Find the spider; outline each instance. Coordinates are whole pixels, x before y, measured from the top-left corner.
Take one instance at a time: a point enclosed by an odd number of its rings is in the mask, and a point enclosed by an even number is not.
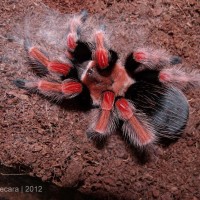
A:
[[[143,47],[133,49],[133,51],[127,55],[125,62],[121,64],[118,53],[110,48],[108,40],[106,36],[106,27],[102,25],[94,29],[93,40],[91,41],[85,41],[82,37],[82,31],[88,17],[88,13],[84,10],[70,19],[68,29],[66,36],[66,55],[68,62],[63,62],[52,60],[40,49],[32,45],[31,41],[27,35],[24,41],[24,45],[28,55],[30,63],[40,76],[40,78],[34,81],[20,79],[14,80],[14,84],[18,87],[31,91],[35,91],[53,99],[60,100],[78,97],[82,97],[91,104],[92,110],[91,122],[87,132],[88,139],[101,140],[113,133],[120,127],[124,136],[129,143],[139,148],[143,148],[156,143],[163,138],[175,139],[180,137],[187,123],[189,112],[189,108],[187,99],[181,91],[191,85],[199,85],[200,79],[199,73],[193,72],[189,73],[178,66],[182,62],[180,57],[170,55],[163,50]],[[50,73],[55,73],[63,78],[60,82],[46,80],[41,76],[45,76]]]

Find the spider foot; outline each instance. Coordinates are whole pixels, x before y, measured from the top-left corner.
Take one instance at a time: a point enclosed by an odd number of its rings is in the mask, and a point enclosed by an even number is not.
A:
[[[26,81],[26,80],[21,79],[17,79],[12,82],[19,88],[24,89],[27,87],[25,87]]]

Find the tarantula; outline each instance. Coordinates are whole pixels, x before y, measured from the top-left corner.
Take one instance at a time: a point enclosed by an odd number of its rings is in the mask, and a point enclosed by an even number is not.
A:
[[[136,48],[126,57],[124,65],[120,63],[118,54],[109,46],[106,37],[106,30],[105,26],[101,26],[93,31],[93,41],[86,41],[82,39],[82,31],[84,24],[87,20],[88,15],[85,10],[70,19],[68,29],[66,36],[66,56],[69,61],[65,63],[49,59],[47,55],[41,50],[32,44],[30,38],[27,36],[24,41],[24,45],[29,57],[30,63],[33,67],[40,75],[45,76],[50,73],[55,73],[62,76],[62,82],[50,81],[40,78],[35,81],[18,79],[14,81],[15,85],[21,88],[32,91],[36,91],[46,96],[57,100],[70,99],[76,97],[81,97],[87,101],[92,105],[93,109],[92,121],[87,132],[88,137],[94,139],[102,139],[113,133],[120,126],[123,134],[131,144],[141,148],[153,144],[161,138],[176,138],[180,137],[186,125],[188,119],[189,109],[187,100],[180,89],[184,89],[189,85],[199,85],[200,79],[199,73],[188,73],[176,65],[181,63],[181,57],[168,55],[165,51],[151,48]]]

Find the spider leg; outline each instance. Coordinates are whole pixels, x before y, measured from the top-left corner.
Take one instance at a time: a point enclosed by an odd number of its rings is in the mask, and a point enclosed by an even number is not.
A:
[[[96,109],[96,116],[92,116],[94,121],[87,132],[88,137],[92,139],[100,139],[100,140],[111,134],[116,127],[115,128],[116,119],[114,115],[114,111],[113,104],[114,106],[115,95],[113,92],[109,91],[105,91],[104,93],[103,91],[102,98],[100,108],[101,109]]]
[[[153,52],[152,55],[147,55],[143,52],[135,52],[135,59],[132,53],[128,55],[126,59],[125,66],[125,68],[127,72],[134,80],[139,81],[144,81],[154,83],[162,83],[166,85],[173,86],[177,87],[181,89],[184,89],[189,86],[198,87],[200,86],[200,73],[198,70],[192,69],[187,69],[181,66],[182,65],[174,66],[174,65],[178,63],[179,63],[179,57],[174,56],[170,57],[169,56],[161,57],[156,58],[157,51]],[[161,50],[161,55],[165,54]],[[165,69],[165,64],[166,66],[168,62],[168,65]],[[153,58],[152,60],[149,58]],[[152,65],[155,64],[155,66]],[[166,58],[165,60],[163,59]]]
[[[67,58],[71,60],[75,65],[80,64],[81,64],[86,61],[92,60],[92,52],[91,48],[92,44],[88,42],[85,42],[81,41],[80,36],[82,25],[85,21],[87,18],[88,13],[84,9],[79,15],[75,16],[71,20],[69,24],[69,32],[67,36],[67,50],[66,54]]]
[[[97,65],[98,68],[102,71],[111,71],[115,65],[118,59],[118,54],[113,50],[109,48],[108,42],[106,37],[105,26],[101,26],[99,29],[94,32],[94,38],[95,46],[93,54],[93,60],[96,61]]]
[[[182,90],[186,89],[187,88],[200,87],[200,73],[199,71],[194,69],[192,70],[185,68],[179,67],[181,66],[175,66],[177,67],[163,68],[165,69],[156,70],[152,70],[148,69],[135,73],[134,73],[132,77],[137,81],[143,81],[157,84],[161,83],[165,85],[170,86],[176,87]]]
[[[174,67],[172,68],[168,68],[160,70],[158,77],[159,77],[159,81],[164,84],[175,86],[181,89],[185,89],[187,87],[191,87],[189,86],[196,87],[200,87],[200,72],[197,70],[189,70],[179,67]]]
[[[154,128],[149,124],[145,115],[146,114],[136,112],[135,106],[130,102],[124,98],[121,98],[116,101],[115,105],[119,118],[123,121],[123,125],[122,127],[123,133],[130,143],[135,145],[139,147],[143,147],[156,141],[156,136]]]
[[[181,58],[177,56],[172,56],[170,55],[165,51],[161,49],[145,48],[139,48],[135,50],[132,55],[133,55],[133,59],[137,62],[142,64],[145,65],[146,68],[154,69],[161,68],[168,65],[173,65],[178,64],[182,62]]]
[[[68,51],[66,53],[68,58],[72,60],[73,60],[73,53],[75,50],[78,44],[77,43],[80,38],[80,31],[82,24],[87,18],[88,14],[86,10],[83,10],[80,14],[75,16],[70,20],[68,30],[69,28],[69,33],[68,33],[66,41],[67,43],[67,49]]]
[[[52,82],[40,79],[35,81],[30,81],[19,79],[18,79],[14,81],[14,83],[17,87],[25,89],[31,91],[40,93],[46,96],[58,101],[66,98],[67,99],[73,98],[74,97],[78,95],[82,92],[82,84],[75,80],[71,79],[67,79],[61,82],[62,83]]]
[[[129,75],[133,77],[135,73],[140,72],[146,70],[158,70],[162,69],[166,66],[174,65],[179,64],[182,62],[181,58],[178,56],[172,56],[163,50],[157,50],[150,48],[138,48],[133,52],[129,54],[126,58],[125,62],[125,66],[126,70],[129,74]]]
[[[95,59],[97,63],[99,68],[102,69],[106,68],[107,66],[108,68],[109,62],[109,52],[105,45],[105,34],[104,27],[102,27],[94,33],[94,38],[96,47],[95,50],[94,55],[94,59]]]
[[[40,75],[45,75],[49,73],[47,72],[51,72],[66,76],[70,71],[73,67],[72,63],[68,62],[69,63],[64,63],[57,61],[53,61],[49,60],[48,56],[47,56],[40,50],[36,47],[32,46],[28,38],[25,41],[24,46],[25,44],[25,49],[27,50],[30,62],[32,65],[34,70]]]

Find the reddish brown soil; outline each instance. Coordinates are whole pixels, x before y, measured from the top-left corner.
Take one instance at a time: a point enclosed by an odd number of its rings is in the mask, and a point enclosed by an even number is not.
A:
[[[56,184],[58,186],[76,189],[80,192],[102,199],[156,199],[169,200],[173,199],[190,200],[200,199],[200,108],[199,97],[200,93],[198,89],[188,91],[186,95],[190,105],[190,117],[187,128],[182,137],[175,143],[167,147],[156,147],[156,151],[150,160],[141,164],[139,156],[126,144],[119,134],[112,135],[104,148],[98,150],[86,137],[85,131],[87,127],[87,113],[78,109],[71,103],[72,109],[56,105],[41,97],[18,89],[12,84],[12,80],[30,74],[29,70],[23,71],[18,70],[21,63],[25,62],[25,56],[24,51],[20,51],[15,42],[6,39],[15,24],[20,23],[23,19],[28,7],[39,11],[42,0],[33,1],[29,0],[1,0],[0,5],[0,83],[0,161],[1,165],[22,169],[19,173],[24,173],[41,178],[41,180]],[[197,0],[179,0],[175,1],[169,0],[163,1],[159,0],[125,1],[118,0],[108,1],[79,0],[75,1],[69,0],[42,1],[51,8],[64,13],[74,13],[86,8],[91,14],[98,13],[105,16],[108,20],[113,20],[115,24],[125,24],[118,27],[119,35],[114,45],[117,50],[126,53],[132,48],[131,41],[135,38],[131,37],[133,24],[138,18],[140,22],[146,21],[148,29],[152,31],[148,39],[149,43],[161,46],[169,51],[182,57],[187,68],[193,66],[200,69],[200,35],[200,5]],[[0,199],[51,199],[50,197],[36,195],[31,197],[24,194],[8,194],[0,193]],[[9,185],[14,187],[16,183],[8,176],[0,175],[0,188]],[[75,195],[70,199],[84,199],[79,195]],[[54,197],[53,199],[61,199],[61,197]],[[22,183],[31,185],[31,179],[29,183]]]

